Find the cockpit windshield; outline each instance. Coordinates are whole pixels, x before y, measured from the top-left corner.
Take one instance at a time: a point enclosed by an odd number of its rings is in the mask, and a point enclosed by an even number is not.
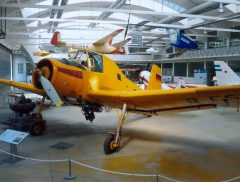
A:
[[[87,61],[88,59],[87,54],[85,50],[78,50],[71,58],[70,56],[70,60],[69,65],[70,65],[83,69],[87,70],[88,66]]]
[[[86,50],[78,50],[73,56],[68,59],[70,60],[64,59],[66,60],[58,60],[65,64],[80,68],[86,70],[88,70],[96,72],[103,72],[103,59],[102,55],[90,51],[89,50],[88,55]]]
[[[93,66],[91,67],[90,68],[91,71],[98,72],[103,72],[103,57],[99,54],[89,51],[88,54],[89,54],[90,62],[92,59],[93,63]]]

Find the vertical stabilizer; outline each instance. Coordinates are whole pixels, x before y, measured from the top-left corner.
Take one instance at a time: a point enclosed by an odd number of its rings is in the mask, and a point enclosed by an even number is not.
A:
[[[218,85],[240,85],[240,78],[227,64],[223,61],[214,61],[214,63],[216,75]]]
[[[149,80],[147,88],[147,90],[160,90],[162,86],[162,78],[161,74],[162,76],[161,70],[157,65],[153,64],[152,66],[152,70],[151,71]]]
[[[61,41],[61,37],[60,32],[56,31],[53,35],[53,36],[51,40],[51,44],[55,46],[64,46],[67,44],[65,42]]]

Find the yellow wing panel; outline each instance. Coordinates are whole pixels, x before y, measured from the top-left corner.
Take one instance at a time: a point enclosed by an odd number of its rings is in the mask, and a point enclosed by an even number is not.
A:
[[[23,90],[24,90],[44,96],[45,94],[45,92],[43,90],[37,89],[32,85],[30,84],[19,82],[9,80],[3,79],[0,78],[0,83],[11,86],[22,89]]]
[[[145,111],[175,110],[193,108],[191,107],[202,109],[200,108],[213,107],[222,104],[230,104],[236,101],[240,96],[240,86],[221,86],[217,87],[196,88],[188,89],[161,90],[135,91],[113,91],[103,90],[89,91],[88,98],[91,102],[94,102],[111,106],[121,108],[124,102],[126,102],[128,110]]]

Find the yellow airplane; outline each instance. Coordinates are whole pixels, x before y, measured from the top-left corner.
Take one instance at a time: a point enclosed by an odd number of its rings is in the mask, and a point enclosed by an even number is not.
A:
[[[56,31],[53,36],[51,40],[51,44],[55,46],[59,46],[68,48],[72,48],[74,51],[74,54],[76,51],[74,50],[77,50],[83,48],[87,48],[87,49],[101,53],[108,54],[114,54],[118,53],[123,54],[125,53],[125,49],[122,47],[125,45],[132,39],[130,38],[114,44],[112,44],[112,39],[124,30],[125,29],[118,29],[110,34],[96,41],[92,44],[81,44],[77,43],[75,44],[67,43],[62,41],[61,38],[60,32]]]
[[[122,128],[128,112],[139,113],[146,115],[152,115],[164,112],[168,112],[187,111],[214,108],[219,105],[226,104],[239,103],[240,90],[240,86],[224,86],[167,90],[161,90],[161,69],[155,65],[152,66],[151,73],[148,85],[147,90],[143,90],[134,83],[125,77],[114,61],[104,55],[84,49],[80,49],[73,58],[60,60],[49,58],[45,58],[38,62],[32,77],[32,84],[23,83],[4,79],[0,79],[0,83],[12,86],[38,94],[43,96],[42,104],[47,96],[54,102],[56,106],[61,106],[63,102],[68,104],[77,105],[81,107],[86,119],[91,121],[95,119],[94,112],[101,112],[104,106],[122,109],[122,113],[119,117],[119,122],[116,132],[111,132],[104,142],[104,150],[106,154],[110,154],[120,147]]]

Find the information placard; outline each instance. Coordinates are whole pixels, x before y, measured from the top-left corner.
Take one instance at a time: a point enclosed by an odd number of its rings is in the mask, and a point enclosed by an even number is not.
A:
[[[24,139],[29,135],[29,133],[17,131],[15,130],[7,129],[7,130],[3,132],[0,136],[0,141],[6,142],[8,143],[17,145]]]

